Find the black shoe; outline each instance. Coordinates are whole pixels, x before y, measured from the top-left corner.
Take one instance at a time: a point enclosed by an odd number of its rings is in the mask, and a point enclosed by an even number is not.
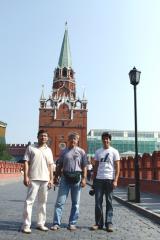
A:
[[[113,224],[112,223],[108,223],[106,229],[107,232],[113,232]]]

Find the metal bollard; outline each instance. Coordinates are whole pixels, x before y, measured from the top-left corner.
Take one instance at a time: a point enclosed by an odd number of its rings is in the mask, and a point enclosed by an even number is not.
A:
[[[136,196],[135,193],[135,184],[129,184],[128,187],[128,193],[127,191],[128,197],[128,201],[135,201]]]

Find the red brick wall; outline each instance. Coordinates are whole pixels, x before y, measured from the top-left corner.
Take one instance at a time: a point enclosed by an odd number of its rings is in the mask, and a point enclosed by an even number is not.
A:
[[[160,151],[155,152],[154,151],[152,155],[146,153],[141,157],[139,157],[139,167],[140,183],[140,187],[141,191],[145,191],[160,194]],[[119,185],[122,186],[128,186],[128,184],[136,182],[134,180],[134,158],[130,157],[126,158],[123,157],[120,162],[120,172]]]
[[[10,154],[10,155],[15,156],[23,156],[25,152],[27,145],[28,144],[9,144],[7,145],[8,149],[8,150]]]
[[[24,169],[23,168],[24,165],[19,163],[15,163],[3,161],[0,161],[0,177],[2,173],[3,174],[11,174],[15,173],[14,174],[22,172],[20,171]]]
[[[63,142],[67,144],[67,138],[69,133],[73,132],[77,132],[80,136],[79,145],[81,147],[86,151],[87,151],[87,111],[85,110],[74,110],[73,113],[73,118],[71,121],[70,117],[70,113],[69,109],[61,107],[60,108],[57,113],[57,117],[55,120],[52,115],[53,110],[49,109],[40,109],[39,122],[39,128],[42,129],[46,129],[49,135],[51,145],[50,146],[53,152],[54,158],[57,159],[59,155],[60,151],[59,144]]]

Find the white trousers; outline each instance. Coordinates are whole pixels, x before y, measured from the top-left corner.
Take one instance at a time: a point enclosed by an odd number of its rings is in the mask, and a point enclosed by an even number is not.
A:
[[[27,226],[29,227],[31,226],[32,208],[37,195],[38,193],[38,214],[37,225],[45,225],[46,217],[46,207],[48,192],[48,182],[46,181],[32,181],[30,185],[28,187],[27,197],[24,204],[23,221],[23,227]]]

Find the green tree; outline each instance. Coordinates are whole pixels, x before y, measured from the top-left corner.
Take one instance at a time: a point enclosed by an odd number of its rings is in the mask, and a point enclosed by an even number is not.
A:
[[[12,158],[12,157],[9,153],[7,146],[5,143],[0,143],[0,160],[11,160]]]

